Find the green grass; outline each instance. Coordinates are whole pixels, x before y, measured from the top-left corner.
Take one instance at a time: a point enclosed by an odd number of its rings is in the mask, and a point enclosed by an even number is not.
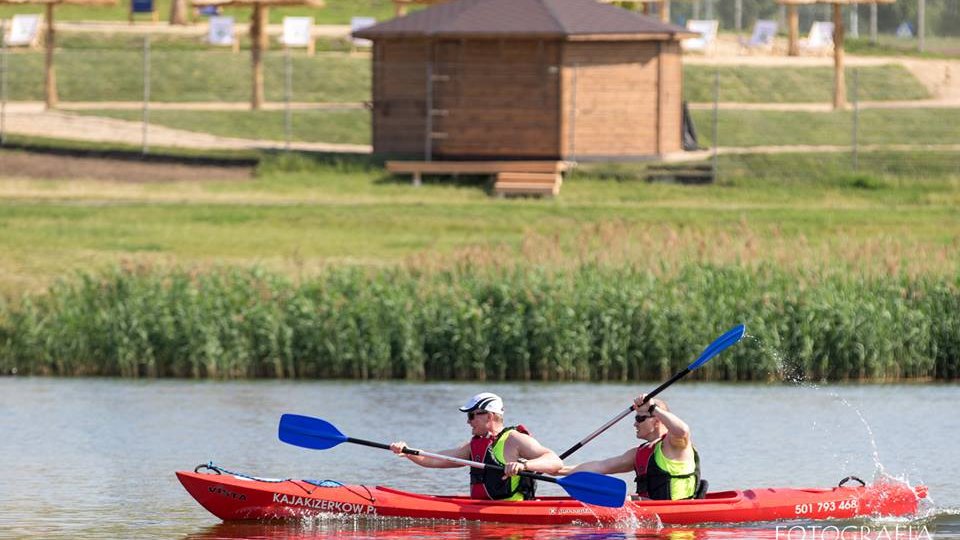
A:
[[[918,51],[918,39],[901,39],[893,35],[881,34],[875,44],[870,42],[869,37],[854,39],[847,38],[844,43],[846,51],[851,54],[870,56],[907,56],[921,58],[955,60],[960,54],[960,37],[945,37],[927,36],[925,40],[925,52]]]
[[[752,265],[767,262],[786,267],[836,266],[864,271],[887,272],[890,265],[922,274],[955,270],[953,251],[960,235],[960,175],[957,160],[931,172],[874,168],[872,155],[861,156],[862,171],[852,173],[848,156],[732,156],[721,159],[722,182],[712,186],[693,187],[646,184],[621,171],[620,181],[595,168],[578,171],[567,180],[557,200],[490,200],[481,183],[429,178],[421,189],[411,187],[407,178],[393,179],[365,159],[317,160],[293,155],[268,158],[261,166],[255,182],[189,182],[166,184],[129,184],[68,179],[42,182],[5,180],[0,183],[0,290],[9,292],[40,287],[75,269],[92,269],[130,259],[205,265],[215,261],[243,265],[257,263],[290,275],[309,274],[331,264],[440,266],[468,260],[480,265],[515,260],[539,261],[551,267],[586,261],[615,262],[653,268],[697,262]],[[924,155],[881,155],[882,163],[925,162]]]
[[[248,101],[250,97],[250,56],[217,50],[197,52],[168,50],[153,52],[151,63],[151,99],[155,101]],[[142,52],[136,51],[73,50],[59,52],[56,59],[59,97],[63,101],[128,101],[143,99]],[[293,80],[292,100],[313,102],[358,102],[370,99],[370,58],[319,54],[312,58],[299,51],[292,58]],[[43,100],[43,56],[39,53],[19,53],[9,55],[8,97],[12,100]],[[282,52],[274,51],[265,55],[264,64],[265,95],[268,101],[281,101],[284,97],[285,58]]]
[[[168,111],[158,110],[150,112],[150,122],[156,125],[229,137],[283,141],[285,137],[285,113],[281,111]],[[298,141],[360,144],[370,144],[370,112],[366,110],[343,110],[335,111],[293,110],[291,114],[292,124],[291,140]],[[83,115],[103,116],[127,120],[140,121],[143,117],[141,111],[100,111],[82,111]]]
[[[243,101],[250,98],[250,54],[210,49],[191,50],[170,44],[151,53],[151,97],[157,101]],[[82,48],[61,50],[56,57],[59,95],[62,101],[125,101],[142,99],[143,83],[141,44],[134,39],[127,51]],[[746,102],[831,102],[833,81],[831,68],[771,68],[725,67],[721,69],[721,101]],[[370,100],[371,61],[369,57],[327,53],[308,58],[302,51],[293,54],[293,100],[320,102],[357,102]],[[902,66],[859,67],[859,100],[904,100],[929,98],[925,88]],[[9,55],[9,100],[41,100],[43,96],[43,58],[40,52],[20,52]],[[685,99],[694,102],[712,102],[714,67],[685,65]],[[268,100],[277,101],[283,98],[284,54],[275,50],[265,55],[265,90]],[[852,70],[848,70],[848,89],[852,92]]]
[[[720,146],[801,145],[851,145],[853,133],[853,111],[819,112],[797,112],[720,110],[718,114]],[[956,126],[960,124],[960,109],[868,109],[859,111],[858,144],[957,144]],[[701,146],[712,146],[713,124],[712,110],[696,110],[691,113]]]
[[[269,19],[272,24],[281,23],[284,16],[314,16],[316,24],[348,24],[352,16],[372,16],[382,21],[394,17],[393,3],[389,0],[348,0],[350,1],[328,2],[325,8],[290,7],[274,8],[269,10]],[[63,21],[93,20],[122,21],[128,20],[129,2],[119,2],[115,5],[102,7],[75,5],[61,5],[56,8],[56,20]],[[7,18],[16,13],[39,13],[43,10],[38,6],[21,5],[17,6],[3,5],[0,9],[0,17]],[[233,15],[238,21],[249,21],[251,8],[225,8],[224,15]],[[161,21],[169,20],[170,0],[154,0]],[[193,16],[193,23],[203,23],[206,18]],[[149,16],[138,15],[137,21],[149,22]]]
[[[833,69],[828,67],[785,68],[737,66],[720,68],[720,102],[833,102]],[[884,65],[880,66],[855,68],[859,73],[858,95],[860,100],[899,100],[922,99],[930,97],[923,85],[905,68],[899,65]],[[712,102],[717,68],[703,65],[685,65],[684,70],[684,98],[692,102]],[[848,89],[848,99],[853,100],[853,67],[845,70]]]

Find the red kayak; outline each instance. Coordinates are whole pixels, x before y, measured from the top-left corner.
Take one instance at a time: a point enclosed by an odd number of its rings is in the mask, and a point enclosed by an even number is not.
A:
[[[203,466],[217,474],[180,471],[176,473],[186,490],[206,509],[224,521],[243,520],[279,520],[318,516],[322,514],[340,514],[551,525],[582,523],[609,523],[633,517],[674,525],[752,522],[788,519],[814,520],[851,518],[861,516],[903,516],[916,513],[920,499],[926,496],[925,486],[913,488],[900,483],[886,482],[863,486],[807,489],[789,488],[764,488],[708,493],[705,499],[674,501],[627,501],[623,508],[607,508],[588,505],[567,497],[544,497],[529,501],[515,502],[479,500],[461,496],[439,496],[418,494],[380,486],[348,485],[327,481],[261,479],[227,472],[220,468]]]

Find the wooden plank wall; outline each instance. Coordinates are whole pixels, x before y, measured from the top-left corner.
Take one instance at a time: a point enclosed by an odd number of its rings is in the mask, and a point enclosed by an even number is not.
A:
[[[427,40],[377,40],[374,45],[373,56],[373,74],[372,89],[374,106],[372,124],[374,153],[394,155],[408,155],[422,158],[425,146],[426,112],[426,61],[430,49]]]
[[[666,42],[635,41],[631,42],[566,42],[563,49],[563,71],[564,159],[577,159],[651,156],[674,150],[673,141],[679,146],[679,124],[681,120],[680,95],[681,71],[678,45]]]
[[[445,40],[437,43],[435,70],[438,76],[434,89],[434,107],[438,112],[434,120],[434,130],[438,135],[434,143],[435,155],[439,157],[492,157],[554,159],[559,158],[559,42],[528,40]]]
[[[682,52],[679,42],[662,42],[660,59],[661,67],[660,124],[659,136],[660,140],[659,148],[661,154],[682,151],[682,109],[683,91]]]

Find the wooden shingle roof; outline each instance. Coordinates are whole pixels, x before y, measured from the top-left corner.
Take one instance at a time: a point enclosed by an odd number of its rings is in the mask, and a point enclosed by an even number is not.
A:
[[[592,0],[455,0],[354,32],[355,37],[369,39],[411,37],[448,37],[452,38],[481,37],[487,38],[518,37],[569,39],[591,36],[659,36],[665,39],[678,39],[692,36],[685,28],[665,23],[618,7],[598,3]]]

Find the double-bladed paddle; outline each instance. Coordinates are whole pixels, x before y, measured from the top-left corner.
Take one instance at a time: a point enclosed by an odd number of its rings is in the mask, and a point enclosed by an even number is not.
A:
[[[590,472],[580,472],[564,477],[553,477],[534,472],[522,471],[518,475],[558,484],[572,497],[581,502],[593,505],[609,507],[620,507],[624,504],[626,496],[626,484],[622,479]],[[322,450],[332,448],[344,442],[390,450],[390,445],[346,436],[330,423],[321,419],[293,414],[282,414],[279,425],[279,439],[286,443],[301,447]],[[477,468],[504,471],[503,467],[453,457],[410,448],[403,448],[405,454],[427,456]]]
[[[745,332],[745,326],[741,324],[726,332],[711,343],[702,353],[698,359],[666,381],[650,393],[645,396],[644,404],[653,398],[665,389],[691,372],[704,364],[721,352],[741,339]],[[635,405],[631,403],[631,406],[620,413],[598,429],[560,455],[560,459],[565,459],[586,444],[623,418],[635,410]]]

